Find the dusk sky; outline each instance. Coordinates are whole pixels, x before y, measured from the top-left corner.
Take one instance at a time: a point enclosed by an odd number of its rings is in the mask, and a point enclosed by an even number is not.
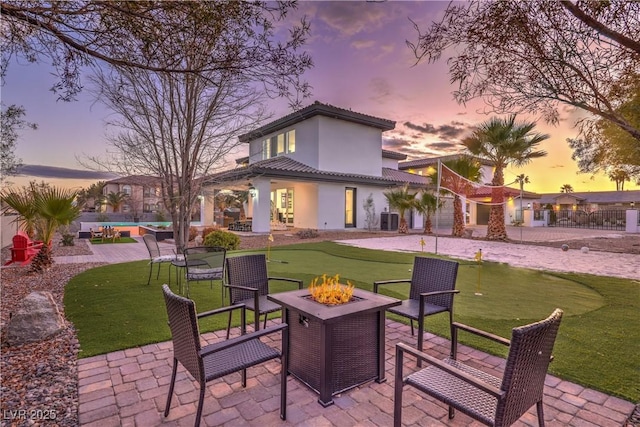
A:
[[[312,96],[303,103],[307,105],[316,100],[339,107],[396,121],[396,129],[383,134],[383,148],[404,153],[411,159],[451,154],[461,151],[460,139],[469,134],[471,128],[493,116],[483,112],[484,104],[479,100],[465,106],[456,104],[451,94],[455,87],[450,84],[445,56],[435,64],[420,63],[414,66],[415,58],[404,41],[416,41],[417,35],[409,17],[425,29],[430,22],[441,17],[447,2],[413,2],[403,1],[371,2],[360,1],[328,2],[302,2],[292,18],[306,14],[311,23],[311,36],[306,48],[312,56],[315,66],[304,75],[312,87]],[[14,184],[23,185],[32,180],[43,180],[64,187],[86,187],[97,180],[109,178],[94,172],[79,175],[77,169],[83,169],[76,157],[105,155],[107,148],[105,134],[114,132],[105,128],[104,122],[110,113],[84,89],[76,102],[56,102],[56,96],[48,90],[56,80],[48,64],[35,65],[23,62],[11,64],[2,89],[2,101],[5,106],[15,104],[25,106],[27,120],[38,124],[38,130],[24,130],[18,143],[17,155],[28,168],[29,176],[10,178]],[[589,174],[579,174],[565,138],[578,135],[573,123],[580,116],[569,108],[561,106],[564,120],[555,128],[539,120],[536,130],[552,136],[541,145],[550,154],[519,169],[511,167],[505,171],[505,183],[512,182],[518,174],[525,173],[530,181],[525,190],[543,193],[558,192],[563,184],[571,184],[575,191],[594,191],[615,190],[615,183],[601,175],[592,180]],[[269,104],[273,119],[289,113],[286,101],[274,100]],[[640,188],[627,181],[625,190],[636,190]],[[229,167],[234,165],[233,159],[248,153],[242,152],[229,159]],[[88,73],[82,76],[83,85],[89,85]],[[536,117],[519,116],[520,119],[536,120]]]

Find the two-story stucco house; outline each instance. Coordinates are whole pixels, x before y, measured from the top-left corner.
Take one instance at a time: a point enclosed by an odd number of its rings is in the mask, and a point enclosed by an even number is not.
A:
[[[383,191],[407,183],[416,189],[425,187],[429,181],[424,177],[398,170],[398,161],[406,159],[405,155],[382,149],[382,133],[395,128],[396,122],[316,102],[239,137],[240,141],[249,145],[249,157],[242,160],[237,168],[214,175],[205,180],[205,195],[227,188],[248,189],[250,193],[247,216],[252,218],[252,232],[269,232],[275,224],[323,230],[332,230],[350,228],[368,228],[363,202],[371,194],[378,219],[387,206]],[[206,202],[203,223],[212,223],[213,203]]]

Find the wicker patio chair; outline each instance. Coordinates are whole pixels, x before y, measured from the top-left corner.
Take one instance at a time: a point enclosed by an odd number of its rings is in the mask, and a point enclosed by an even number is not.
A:
[[[254,311],[255,325],[255,331],[259,330],[260,315],[264,315],[264,327],[266,327],[267,318],[267,314],[273,312],[280,310],[281,306],[267,299],[269,291],[269,282],[272,280],[284,281],[298,284],[298,289],[302,289],[303,284],[302,280],[279,277],[268,277],[267,272],[267,263],[265,254],[256,254],[233,257],[226,259],[226,271],[228,284],[223,285],[229,289],[230,305],[239,304],[244,304],[248,310]],[[227,336],[228,338],[231,325],[231,312],[228,321]]]
[[[426,257],[415,257],[411,281],[406,279],[378,281],[374,282],[374,292],[378,294],[379,286],[391,284],[410,283],[409,299],[403,300],[400,306],[389,308],[387,311],[410,319],[412,337],[414,334],[413,320],[417,321],[418,327],[417,347],[419,351],[423,351],[424,329],[424,317],[440,313],[449,312],[450,330],[453,322],[453,296],[460,291],[455,289],[458,269],[458,262]],[[421,366],[420,360],[417,366]]]
[[[223,281],[224,277],[224,272],[226,253],[225,247],[211,246],[200,246],[185,249],[184,253],[185,257],[186,279],[186,294],[189,298],[189,286],[190,282],[194,282],[206,280],[210,281],[211,290],[213,287],[213,281],[218,280]],[[221,282],[221,298],[223,298],[224,287]]]
[[[206,383],[235,372],[241,372],[241,387],[246,387],[246,369],[276,358],[281,358],[281,381],[280,414],[281,419],[286,420],[286,404],[288,361],[288,325],[284,323],[251,333],[246,334],[245,311],[243,304],[231,306],[197,314],[194,301],[174,294],[165,283],[163,291],[173,343],[173,366],[171,380],[164,413],[165,417],[169,415],[176,377],[179,362],[199,384],[200,391],[195,424],[198,427],[201,419],[204,399],[207,388]],[[241,310],[241,335],[228,340],[201,347],[198,319],[231,311]],[[261,337],[281,333],[281,351],[259,340]]]
[[[150,267],[148,279],[148,286],[150,283],[150,277],[151,279],[154,264],[158,264],[157,275],[156,279],[159,279],[160,268],[163,263],[169,263],[169,281],[170,283],[172,261],[183,259],[183,255],[177,255],[173,249],[171,254],[162,254],[155,235],[151,234],[144,234],[143,237],[144,242],[148,250],[150,258]]]
[[[402,399],[403,385],[411,386],[449,405],[449,419],[453,418],[457,409],[487,426],[509,426],[515,422],[535,404],[537,408],[538,423],[540,427],[544,427],[543,400],[544,383],[549,364],[552,359],[551,354],[563,313],[561,309],[556,309],[547,319],[513,329],[510,341],[498,336],[458,323],[454,323],[450,357],[442,361],[401,343],[396,345],[396,358],[394,404],[394,426],[401,427]],[[466,331],[510,347],[503,375],[499,378],[456,360],[457,352],[457,329]],[[404,352],[428,363],[428,366],[403,378]]]

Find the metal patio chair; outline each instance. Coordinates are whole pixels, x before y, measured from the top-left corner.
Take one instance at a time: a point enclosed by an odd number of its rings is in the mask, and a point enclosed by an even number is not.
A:
[[[259,330],[260,315],[264,315],[264,327],[266,327],[267,317],[268,313],[274,312],[280,310],[281,306],[267,299],[269,292],[269,282],[272,280],[284,281],[298,284],[298,289],[302,289],[303,284],[302,280],[279,277],[268,277],[267,272],[267,263],[265,254],[256,254],[233,257],[226,259],[226,268],[227,282],[224,286],[229,289],[230,305],[239,304],[245,304],[248,310],[254,311],[255,323],[255,331]],[[227,336],[228,338],[231,325],[231,312],[228,321]]]
[[[440,360],[414,349],[403,343],[396,344],[396,358],[394,400],[394,427],[401,427],[402,403],[402,393],[404,385],[413,387],[449,405],[449,419],[454,418],[456,409],[488,426],[509,426],[515,422],[534,405],[536,405],[539,426],[544,427],[543,400],[543,389],[548,366],[552,359],[552,351],[563,313],[561,309],[556,309],[549,317],[541,321],[512,329],[511,341],[506,339],[459,323],[454,323],[450,357],[444,360]],[[456,360],[457,352],[457,335],[458,329],[466,331],[510,347],[503,376],[499,378]],[[409,354],[430,364],[425,368],[403,377],[404,353]]]
[[[224,288],[223,284],[226,253],[225,247],[211,246],[199,246],[185,249],[184,253],[185,257],[186,281],[186,296],[189,297],[190,293],[190,282],[194,282],[206,280],[210,281],[211,290],[213,288],[213,280],[221,280],[221,301],[223,301],[224,295]]]
[[[177,255],[173,249],[171,254],[162,254],[162,253],[155,236],[152,234],[143,234],[143,240],[148,250],[150,258],[150,262],[149,263],[150,267],[147,286],[148,284],[149,286],[154,264],[158,265],[156,280],[159,278],[160,268],[163,263],[169,263],[169,283],[171,280],[171,262],[183,259],[183,255]]]
[[[195,422],[196,427],[200,425],[206,388],[206,383],[235,372],[241,372],[241,387],[246,387],[246,369],[276,358],[281,358],[281,374],[280,418],[285,421],[286,415],[288,332],[288,324],[281,324],[246,334],[245,309],[243,305],[235,305],[197,314],[195,304],[192,300],[173,294],[168,285],[164,284],[163,291],[173,343],[173,364],[171,380],[164,413],[165,417],[169,415],[179,362],[199,384],[200,391]],[[241,310],[241,336],[201,347],[198,320],[208,316],[234,311]],[[281,351],[260,340],[261,337],[281,333]]]
[[[387,311],[410,319],[412,337],[414,334],[413,320],[417,321],[418,327],[417,347],[419,351],[423,351],[424,329],[424,318],[431,315],[448,312],[450,329],[453,322],[453,296],[460,291],[455,289],[458,269],[458,262],[428,257],[416,257],[414,260],[412,276],[410,280],[405,279],[378,281],[374,282],[374,292],[378,293],[380,285],[384,285],[404,283],[410,283],[409,299],[403,300],[401,306],[391,307]]]

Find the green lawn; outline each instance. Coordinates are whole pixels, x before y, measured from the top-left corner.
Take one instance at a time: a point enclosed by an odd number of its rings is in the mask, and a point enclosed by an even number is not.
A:
[[[553,273],[510,267],[504,264],[485,262],[480,266],[473,262],[460,261],[457,287],[461,292],[455,299],[455,317],[457,321],[509,337],[511,328],[544,318],[558,306],[565,312],[554,351],[555,359],[550,368],[551,373],[573,382],[633,401],[640,401],[640,329],[637,322],[640,309],[640,283],[636,281],[590,275]],[[170,339],[160,285],[168,280],[168,268],[164,266],[160,279],[147,286],[148,260],[100,267],[87,271],[70,280],[65,292],[65,313],[77,329],[81,347],[80,358]],[[330,275],[338,274],[363,289],[371,290],[374,280],[410,278],[414,254],[368,250],[323,242],[272,248],[269,275],[303,279],[308,284],[313,277],[326,273]],[[219,282],[211,290],[208,281],[191,285],[191,297],[196,301],[198,312],[221,306]],[[425,329],[448,338],[447,315],[427,317]],[[462,341],[481,350],[505,356],[505,349],[472,339],[463,333]],[[202,331],[226,328],[226,316],[204,321],[201,325]],[[404,298],[408,291],[408,286],[393,287],[392,297]],[[291,289],[291,284],[273,282],[275,291]],[[237,251],[228,256],[249,253]]]

